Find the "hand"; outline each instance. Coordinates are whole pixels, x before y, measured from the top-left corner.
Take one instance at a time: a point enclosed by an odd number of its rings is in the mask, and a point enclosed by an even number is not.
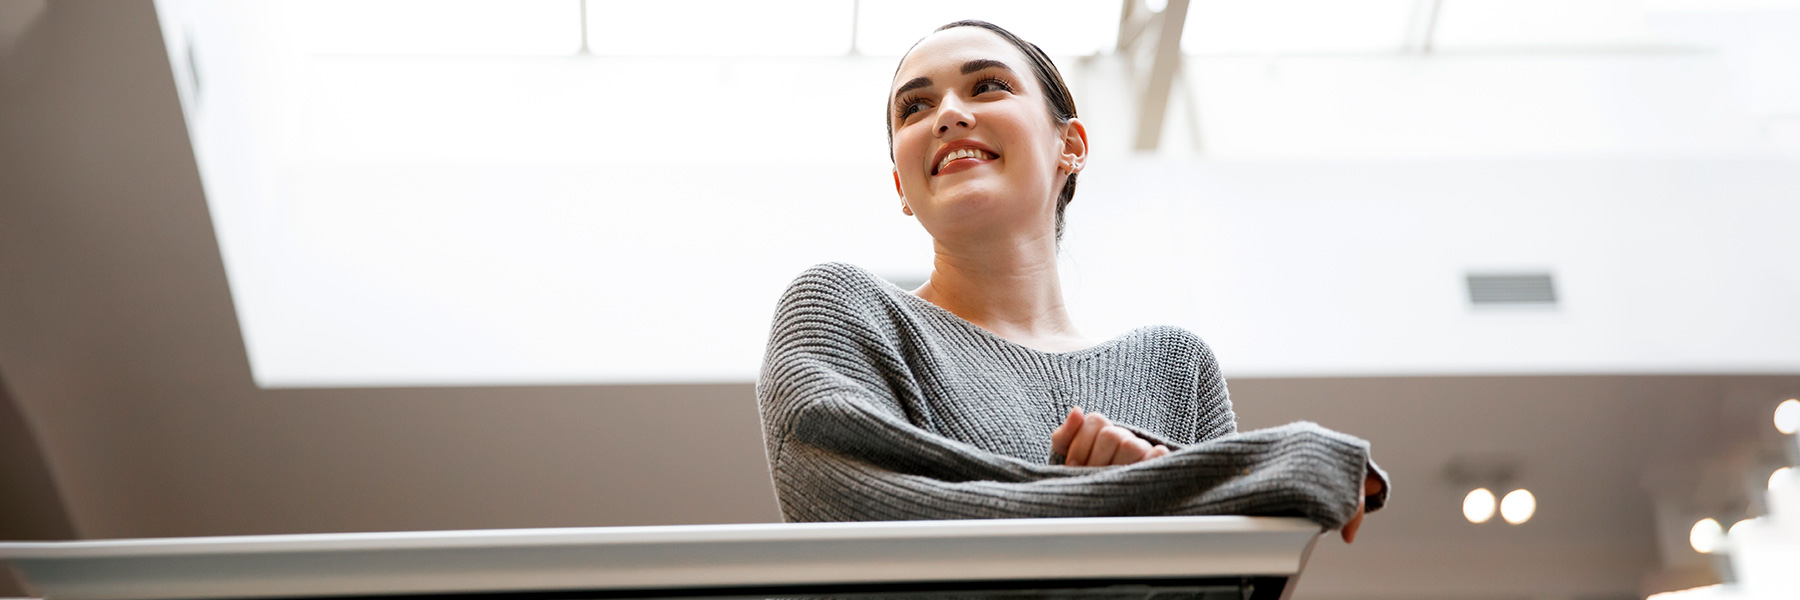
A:
[[[1066,466],[1101,466],[1130,464],[1167,455],[1171,451],[1165,446],[1151,444],[1124,428],[1114,425],[1099,413],[1084,414],[1079,407],[1072,407],[1064,423],[1052,433],[1052,452],[1066,457]]]
[[[1383,486],[1381,480],[1372,473],[1368,473],[1365,478],[1363,489],[1363,494],[1359,496],[1357,512],[1343,527],[1341,531],[1342,538],[1347,544],[1353,542],[1365,513],[1365,500],[1367,496],[1381,493]]]

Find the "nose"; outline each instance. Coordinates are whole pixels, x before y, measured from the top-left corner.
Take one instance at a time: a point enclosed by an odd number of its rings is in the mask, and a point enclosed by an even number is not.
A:
[[[967,130],[972,129],[975,125],[975,117],[962,104],[952,97],[944,100],[939,107],[936,114],[935,131],[938,137],[942,137],[950,132],[952,127]]]

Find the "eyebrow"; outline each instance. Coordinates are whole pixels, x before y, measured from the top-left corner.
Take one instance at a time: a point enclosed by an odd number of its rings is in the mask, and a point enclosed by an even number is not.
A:
[[[963,64],[960,70],[962,74],[966,75],[990,68],[996,68],[1004,70],[1011,73],[1012,69],[1002,62],[997,60],[987,59],[975,59],[967,62]]]
[[[991,59],[976,59],[964,63],[960,69],[961,74],[967,75],[986,69],[995,68],[1003,70],[1013,75],[1013,70],[1003,62]],[[931,86],[933,82],[927,77],[916,77],[896,89],[894,96],[898,96],[912,90]]]

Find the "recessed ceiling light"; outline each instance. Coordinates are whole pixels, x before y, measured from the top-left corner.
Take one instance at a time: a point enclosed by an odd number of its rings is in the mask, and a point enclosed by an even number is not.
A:
[[[1500,503],[1500,511],[1502,516],[1508,523],[1516,525],[1521,524],[1529,520],[1535,512],[1536,506],[1535,498],[1532,493],[1525,489],[1516,489],[1506,495]]]
[[[1469,492],[1465,497],[1463,504],[1463,513],[1466,519],[1473,523],[1482,523],[1492,518],[1495,511],[1496,501],[1493,493],[1485,488],[1478,488]]]
[[[1776,429],[1784,434],[1792,434],[1800,429],[1800,400],[1791,398],[1779,404],[1774,413],[1773,419]]]
[[[1696,522],[1690,531],[1690,544],[1698,553],[1712,553],[1718,549],[1724,533],[1720,524],[1712,518],[1706,518]]]

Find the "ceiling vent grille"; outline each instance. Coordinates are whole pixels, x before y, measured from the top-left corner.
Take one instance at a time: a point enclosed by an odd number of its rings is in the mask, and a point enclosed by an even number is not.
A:
[[[1471,304],[1475,306],[1554,306],[1557,300],[1553,278],[1549,273],[1516,273],[1512,274],[1467,274],[1467,282]]]

